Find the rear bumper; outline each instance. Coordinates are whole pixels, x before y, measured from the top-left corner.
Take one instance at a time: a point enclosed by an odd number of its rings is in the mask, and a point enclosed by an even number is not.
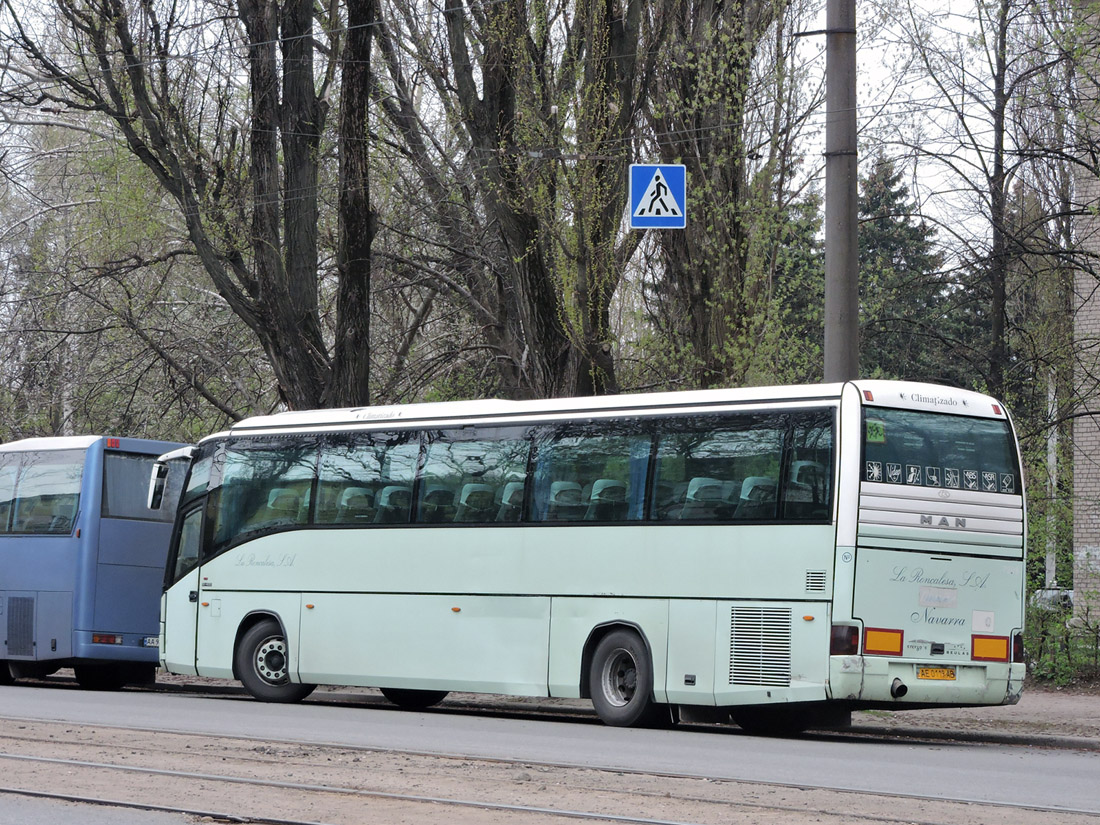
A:
[[[147,646],[143,643],[147,637],[139,634],[118,634],[122,644],[108,644],[96,643],[92,641],[93,634],[86,631],[73,631],[73,651],[72,658],[77,660],[96,661],[142,662],[159,663],[159,646]]]
[[[831,656],[830,661],[829,695],[831,699],[849,702],[855,707],[888,707],[897,709],[938,706],[996,705],[1014,704],[1019,700],[1026,672],[1026,665],[995,662],[931,661],[872,656]],[[918,678],[918,668],[954,668],[955,680]],[[897,679],[905,688],[903,696],[894,696],[891,689]]]

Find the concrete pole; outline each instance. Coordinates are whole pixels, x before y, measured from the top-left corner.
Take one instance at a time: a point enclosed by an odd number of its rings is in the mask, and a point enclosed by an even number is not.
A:
[[[840,382],[857,378],[859,365],[858,332],[858,250],[857,231],[858,209],[858,178],[856,112],[856,27],[855,0],[827,0],[826,33],[826,124],[825,147],[826,166],[825,215],[825,281],[824,378],[826,382]]]

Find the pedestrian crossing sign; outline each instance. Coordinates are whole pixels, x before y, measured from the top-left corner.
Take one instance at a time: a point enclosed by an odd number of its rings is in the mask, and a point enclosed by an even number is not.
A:
[[[681,229],[686,227],[686,167],[681,164],[632,164],[630,168],[630,229],[658,228]]]

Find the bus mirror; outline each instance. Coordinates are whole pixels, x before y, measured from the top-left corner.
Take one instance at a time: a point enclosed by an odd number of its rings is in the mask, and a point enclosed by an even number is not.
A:
[[[162,506],[165,488],[169,471],[169,465],[165,462],[156,462],[153,467],[148,495],[148,508],[151,510],[159,510]]]

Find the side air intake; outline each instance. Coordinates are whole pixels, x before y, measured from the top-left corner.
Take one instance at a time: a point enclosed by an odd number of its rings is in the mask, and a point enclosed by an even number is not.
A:
[[[34,629],[35,599],[31,597],[12,597],[8,598],[7,611],[7,656],[34,656]]]
[[[734,606],[731,610],[731,636],[729,684],[785,687],[791,684],[792,612],[786,608],[755,608]]]

